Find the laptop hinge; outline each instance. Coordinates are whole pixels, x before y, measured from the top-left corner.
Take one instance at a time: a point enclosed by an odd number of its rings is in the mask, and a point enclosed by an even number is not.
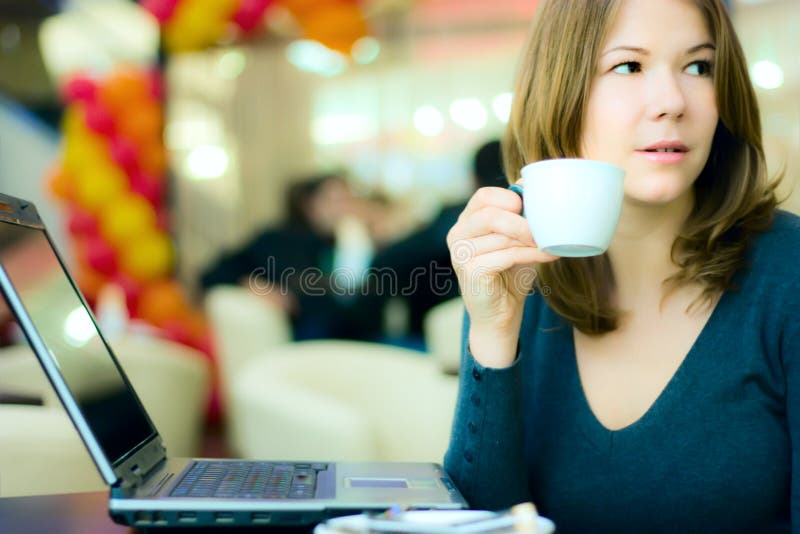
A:
[[[145,479],[166,460],[166,451],[162,443],[161,437],[157,435],[149,441],[137,451],[121,463],[114,467],[114,471],[118,478],[115,487],[125,488],[140,487]]]

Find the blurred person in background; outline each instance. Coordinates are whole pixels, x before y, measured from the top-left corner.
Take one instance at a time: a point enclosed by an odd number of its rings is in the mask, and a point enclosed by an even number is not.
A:
[[[413,339],[421,339],[424,316],[431,307],[459,295],[458,283],[450,261],[450,255],[446,241],[447,234],[467,204],[463,202],[455,205],[446,206],[425,226],[377,252],[372,263],[372,273],[390,272],[395,279],[399,296],[406,304],[408,315],[408,335]],[[499,140],[491,140],[481,145],[474,154],[472,160],[472,175],[473,189],[490,186],[504,187],[505,181]],[[372,300],[367,306],[384,307],[389,299],[398,295],[388,294],[387,287],[374,285],[383,283],[380,276],[369,279],[372,284],[365,300]]]
[[[275,227],[264,229],[241,247],[224,253],[201,274],[201,286],[205,289],[218,284],[233,284],[247,287],[287,313],[291,319],[295,339],[338,338],[360,339],[370,335],[377,328],[369,317],[356,317],[360,312],[332,286],[331,276],[336,267],[337,253],[336,241],[337,231],[345,221],[357,220],[363,212],[362,202],[353,195],[342,172],[309,177],[288,187],[287,194],[288,216],[285,222]]]

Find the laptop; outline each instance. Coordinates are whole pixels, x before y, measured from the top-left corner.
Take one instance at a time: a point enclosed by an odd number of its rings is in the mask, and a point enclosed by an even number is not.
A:
[[[176,458],[168,456],[161,438],[99,328],[96,321],[49,236],[32,203],[0,193],[0,289],[105,482],[110,486],[109,512],[115,522],[138,527],[165,526],[308,525],[330,517],[400,506],[417,509],[462,509],[468,505],[439,464],[407,462],[257,461],[234,459]],[[60,268],[54,280],[47,281],[44,298],[25,288],[26,269],[10,259],[9,249],[17,242],[38,243]]]

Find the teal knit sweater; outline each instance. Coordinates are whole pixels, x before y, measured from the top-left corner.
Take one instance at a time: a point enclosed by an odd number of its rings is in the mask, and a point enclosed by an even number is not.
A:
[[[649,410],[637,421],[621,430],[609,431],[596,419],[587,402],[579,378],[571,326],[553,312],[538,293],[527,298],[519,343],[519,356],[512,367],[500,370],[483,368],[472,357],[467,346],[468,318],[465,322],[460,388],[450,446],[445,458],[445,467],[472,507],[495,509],[532,499],[542,514],[554,520],[559,533],[584,532],[645,533],[668,532],[800,532],[800,217],[779,211],[770,230],[756,236],[748,255],[748,264],[735,278],[736,288],[725,293],[677,372]]]

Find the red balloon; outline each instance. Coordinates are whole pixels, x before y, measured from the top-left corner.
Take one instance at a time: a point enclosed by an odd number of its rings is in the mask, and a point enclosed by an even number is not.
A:
[[[73,208],[69,214],[67,228],[69,233],[74,236],[98,236],[98,221],[93,215],[79,208]]]
[[[87,76],[78,75],[71,78],[65,85],[63,91],[63,96],[64,100],[70,103],[79,101],[89,103],[94,102],[97,94],[97,86],[96,82]]]
[[[165,322],[162,326],[167,338],[174,341],[191,347],[193,339],[189,327],[180,320],[172,319]]]
[[[233,21],[245,32],[253,31],[259,24],[266,9],[272,4],[273,0],[241,0],[239,7],[233,17]]]
[[[144,172],[141,171],[131,174],[130,186],[132,191],[143,197],[154,206],[160,206],[163,200],[164,188],[163,181]]]
[[[171,227],[171,219],[170,215],[166,209],[162,208],[157,209],[157,220],[156,224],[159,229],[168,234]]]
[[[95,271],[104,275],[111,275],[117,271],[117,262],[115,252],[111,246],[97,236],[88,240],[86,246],[86,259],[89,266]]]
[[[128,141],[119,137],[114,137],[111,142],[110,148],[112,159],[124,169],[129,174],[135,174],[138,170],[138,160],[136,147]]]
[[[204,353],[208,356],[213,360],[215,354],[214,345],[211,333],[206,333],[199,337],[195,339],[192,346],[198,350]]]
[[[178,0],[144,0],[141,5],[156,18],[161,25],[165,24],[172,16],[175,10]]]
[[[154,68],[149,72],[149,80],[150,96],[158,102],[163,101],[165,93],[165,84],[164,79],[161,73],[158,69]]]
[[[96,103],[90,103],[86,105],[85,118],[86,125],[93,131],[99,134],[110,138],[114,133],[114,118],[103,106]]]

